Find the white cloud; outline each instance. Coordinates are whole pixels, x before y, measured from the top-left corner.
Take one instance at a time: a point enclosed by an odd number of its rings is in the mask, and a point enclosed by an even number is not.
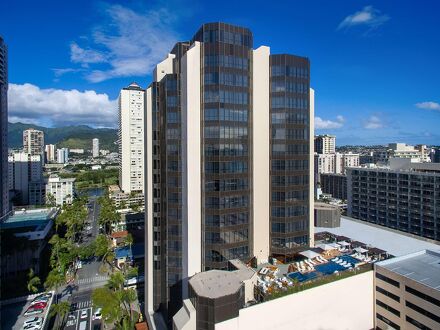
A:
[[[106,55],[101,52],[91,49],[84,49],[80,47],[77,43],[73,42],[70,45],[70,57],[71,61],[75,63],[79,63],[84,65],[88,65],[90,63],[102,63],[107,61]]]
[[[55,77],[58,78],[68,73],[72,73],[81,71],[84,69],[66,68],[52,68],[54,69],[50,69],[54,72]]]
[[[175,16],[165,9],[152,10],[144,12],[132,10],[120,5],[112,5],[105,8],[106,22],[94,28],[90,38],[82,38],[83,47],[75,42],[71,43],[71,61],[80,64],[84,67],[90,67],[91,71],[86,74],[86,79],[92,82],[99,82],[117,77],[143,76],[151,73],[155,65],[165,58],[167,54],[178,39],[178,35],[172,27]]]
[[[362,25],[370,27],[370,29],[376,28],[383,24],[391,18],[385,14],[381,14],[381,12],[371,6],[366,6],[360,11],[358,11],[353,14],[346,17],[338,26],[338,30],[344,28],[349,28],[354,26],[358,26]]]
[[[315,129],[337,129],[342,127],[345,121],[345,119],[343,116],[339,115],[336,117],[336,121],[329,120],[325,120],[320,117],[315,117]]]
[[[51,125],[58,126],[77,124],[85,124],[100,127],[112,127],[116,126],[117,120],[117,104],[115,100],[110,100],[107,94],[99,94],[92,90],[87,90],[83,92],[76,90],[46,89],[42,89],[32,84],[26,83],[22,85],[10,83],[9,86],[8,96],[9,106],[9,119],[14,122],[21,121],[28,123],[46,124],[49,119]]]
[[[369,129],[377,129],[385,127],[382,121],[378,116],[372,115],[366,120],[364,124],[364,128]]]
[[[414,104],[417,105],[415,106],[421,109],[433,110],[437,110],[440,111],[440,104],[436,102],[429,101],[427,102],[423,102]]]

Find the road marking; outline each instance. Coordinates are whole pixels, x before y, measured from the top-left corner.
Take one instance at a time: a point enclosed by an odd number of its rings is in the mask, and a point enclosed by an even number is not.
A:
[[[110,278],[107,276],[96,276],[98,277],[86,278],[80,279],[75,282],[78,284],[85,284],[89,283],[98,282],[106,281]]]

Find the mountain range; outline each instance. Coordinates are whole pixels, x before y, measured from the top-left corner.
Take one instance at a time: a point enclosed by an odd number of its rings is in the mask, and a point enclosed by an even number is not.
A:
[[[105,128],[95,128],[85,125],[81,125],[58,127],[50,128],[31,124],[19,123],[21,122],[13,123],[8,122],[8,146],[11,148],[18,148],[22,146],[23,135],[23,131],[27,129],[32,128],[43,131],[44,133],[45,144],[55,144],[57,148],[67,147],[68,148],[78,148],[88,150],[92,150],[92,138],[98,138],[100,142],[100,149],[106,149],[112,151],[117,151],[117,129]]]

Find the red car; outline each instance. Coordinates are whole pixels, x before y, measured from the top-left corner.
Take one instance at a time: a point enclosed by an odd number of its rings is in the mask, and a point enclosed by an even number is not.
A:
[[[47,305],[47,303],[43,302],[40,302],[30,305],[30,308],[39,309],[44,309]]]

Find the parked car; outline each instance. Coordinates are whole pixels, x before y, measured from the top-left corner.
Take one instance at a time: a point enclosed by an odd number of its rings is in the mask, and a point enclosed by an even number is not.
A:
[[[42,328],[42,324],[30,324],[28,325],[23,327],[24,330],[40,330]]]
[[[24,314],[24,316],[29,316],[39,314],[43,312],[45,310],[31,307],[29,307]]]
[[[42,324],[43,318],[41,317],[34,317],[30,318],[24,321],[23,326],[23,327],[31,324],[37,323]]]
[[[44,309],[47,305],[47,303],[45,302],[39,302],[37,303],[33,303],[29,306],[32,308],[40,309]]]
[[[93,315],[93,320],[98,320],[102,319],[102,308],[97,308]]]
[[[36,303],[43,302],[47,303],[50,299],[50,297],[39,297],[35,298],[32,302],[32,304]]]
[[[52,297],[52,293],[50,292],[46,292],[48,293],[44,293],[39,295],[34,298],[34,300],[42,299],[46,299],[48,300]]]
[[[87,309],[83,309],[81,312],[81,317],[80,315],[81,319],[83,318],[86,318],[88,316],[88,312]]]
[[[80,261],[79,260],[76,264],[76,268],[79,269],[83,268],[82,267],[82,262]]]

